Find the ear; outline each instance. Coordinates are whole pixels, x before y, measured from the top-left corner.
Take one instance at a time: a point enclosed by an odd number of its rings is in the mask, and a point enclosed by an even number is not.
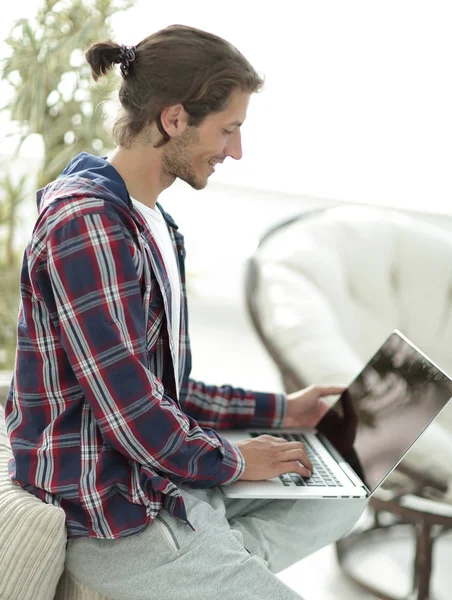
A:
[[[160,116],[162,125],[165,130],[170,137],[176,137],[181,135],[186,129],[188,125],[188,114],[181,103],[167,107],[163,109]]]

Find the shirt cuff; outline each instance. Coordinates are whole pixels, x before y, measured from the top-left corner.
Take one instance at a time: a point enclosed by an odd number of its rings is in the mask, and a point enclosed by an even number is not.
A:
[[[263,427],[276,428],[281,427],[286,413],[287,399],[286,394],[271,394],[258,392],[254,394],[255,400],[255,411],[249,427]]]
[[[218,434],[216,434],[222,444],[221,451],[224,457],[225,467],[229,468],[230,472],[229,478],[221,482],[221,485],[227,485],[232,483],[235,481],[241,476],[245,469],[245,461],[242,454],[237,446]],[[230,468],[234,465],[234,469]]]

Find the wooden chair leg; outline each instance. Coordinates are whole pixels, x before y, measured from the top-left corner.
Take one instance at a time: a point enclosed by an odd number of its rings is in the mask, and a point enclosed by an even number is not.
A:
[[[432,568],[432,563],[433,541],[431,534],[431,525],[425,521],[423,521],[416,526],[416,550],[414,562],[414,591],[417,600],[429,600],[430,581]]]

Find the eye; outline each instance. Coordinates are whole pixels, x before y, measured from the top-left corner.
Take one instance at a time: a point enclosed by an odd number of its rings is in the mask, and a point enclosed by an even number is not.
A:
[[[233,129],[232,131],[225,129],[224,128],[223,133],[227,135],[231,135],[233,133]]]

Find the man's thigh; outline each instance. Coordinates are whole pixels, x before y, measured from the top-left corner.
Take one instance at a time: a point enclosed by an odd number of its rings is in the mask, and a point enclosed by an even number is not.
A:
[[[69,541],[68,545],[66,566],[77,580],[115,600],[150,600],[156,598],[195,600],[200,598],[221,596],[223,600],[261,600],[268,597],[277,600],[299,600],[300,596],[289,588],[269,571],[264,561],[257,555],[250,554],[244,547],[241,533],[231,529],[227,521],[221,492],[184,491],[187,507],[188,517],[195,531],[163,510],[155,521],[140,534],[117,540],[97,540],[84,538]]]
[[[225,498],[226,517],[232,529],[240,532],[245,546],[251,553],[261,557],[273,573],[277,573],[345,535],[357,522],[368,503],[367,499],[308,499],[288,501],[284,500],[236,500]]]

